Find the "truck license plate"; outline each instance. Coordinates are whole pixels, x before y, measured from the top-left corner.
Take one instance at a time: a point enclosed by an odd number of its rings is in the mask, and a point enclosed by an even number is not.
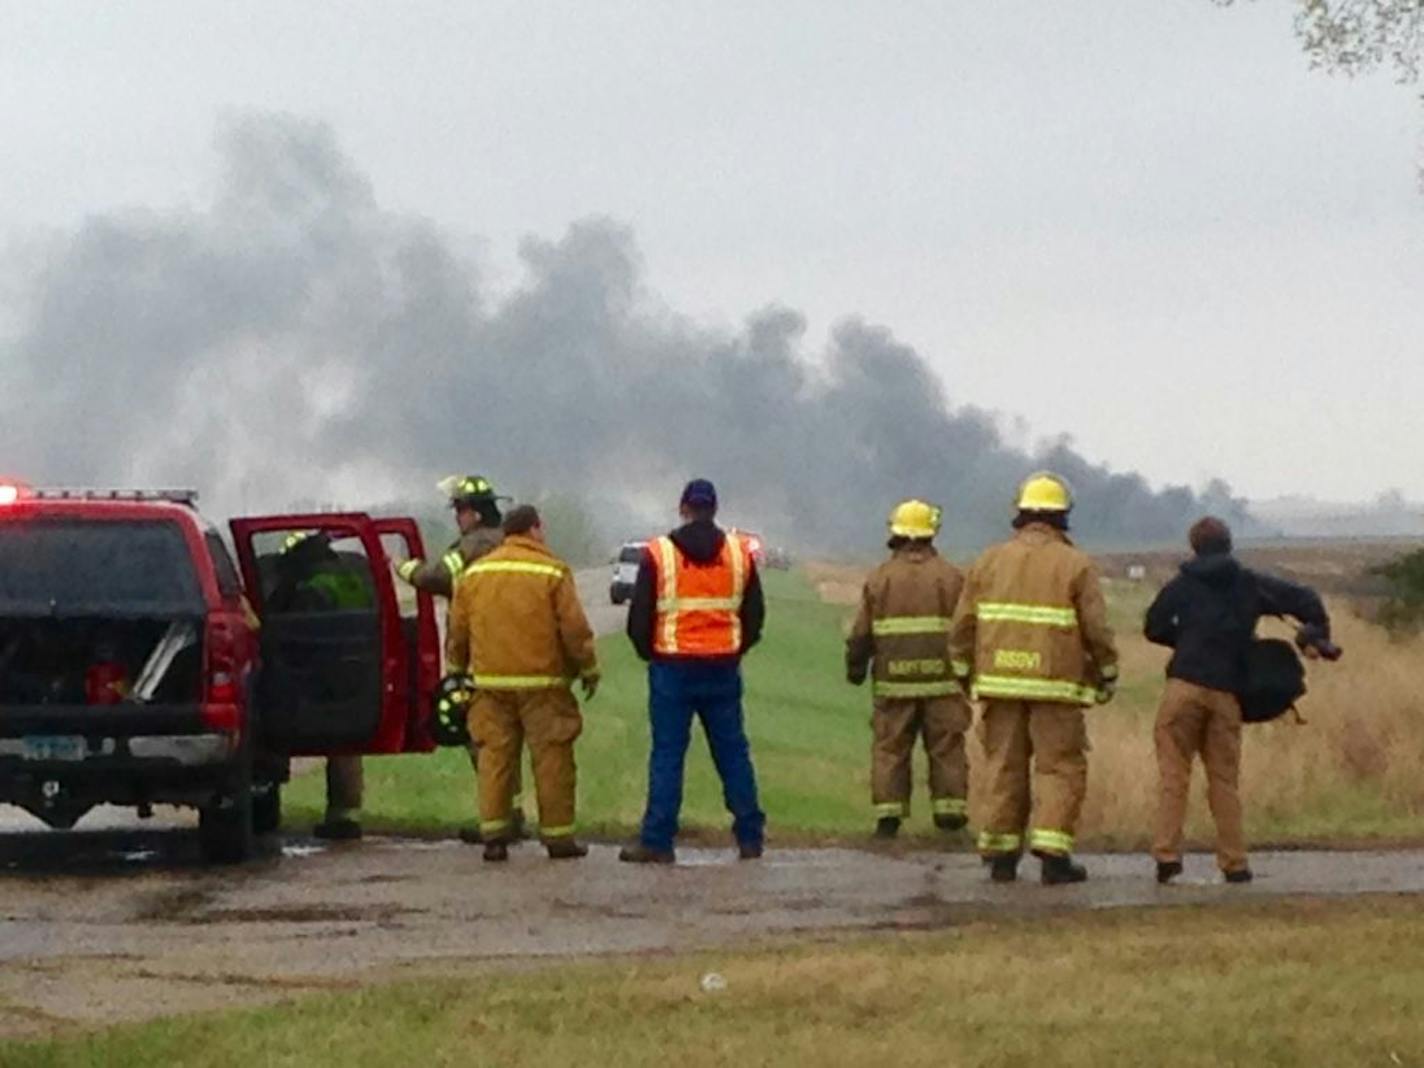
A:
[[[42,761],[76,761],[83,760],[85,755],[85,745],[83,736],[27,736],[22,739],[22,754],[24,759]]]

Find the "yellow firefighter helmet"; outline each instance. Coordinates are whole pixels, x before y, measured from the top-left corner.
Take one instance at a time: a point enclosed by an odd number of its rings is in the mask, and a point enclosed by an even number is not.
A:
[[[1040,471],[1029,476],[1020,486],[1017,507],[1019,511],[1050,512],[1069,512],[1073,505],[1072,492],[1067,480],[1049,471]]]
[[[891,511],[888,522],[892,535],[914,539],[924,539],[933,538],[939,531],[942,513],[939,507],[918,499],[910,499],[900,503]]]

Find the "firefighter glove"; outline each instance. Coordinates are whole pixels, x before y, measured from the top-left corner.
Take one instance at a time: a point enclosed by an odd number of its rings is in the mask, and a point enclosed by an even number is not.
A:
[[[1094,697],[1095,702],[1100,705],[1109,703],[1115,695],[1116,689],[1116,679],[1105,679],[1100,682],[1095,692]]]

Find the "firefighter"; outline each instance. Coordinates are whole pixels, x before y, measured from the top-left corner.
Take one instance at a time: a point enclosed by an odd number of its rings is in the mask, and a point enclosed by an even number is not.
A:
[[[716,525],[717,495],[712,482],[696,478],[686,485],[679,504],[683,526],[650,542],[641,561],[628,613],[627,632],[639,656],[648,663],[651,742],[647,804],[638,841],[620,851],[620,860],[635,863],[672,863],[683,789],[684,764],[694,715],[701,721],[721,781],[741,859],[751,860],[762,856],[765,815],[759,807],[756,781],[743,719],[740,659],[760,638],[765,615],[764,600],[752,552],[741,536],[725,532]]]
[[[960,686],[949,669],[946,634],[964,580],[960,571],[937,553],[932,542],[940,527],[941,509],[918,499],[897,504],[889,518],[891,557],[873,572],[863,587],[861,605],[846,643],[847,678],[855,686],[863,683],[873,661],[872,801],[877,819],[875,837],[893,839],[910,810],[913,750],[916,738],[921,736],[929,761],[931,809],[936,827],[955,832],[967,824],[968,768],[963,738],[972,718]]]
[[[1238,782],[1240,773],[1242,714],[1238,697],[1246,681],[1246,659],[1259,617],[1264,614],[1292,616],[1304,625],[1302,633],[1308,656],[1323,646],[1327,656],[1339,654],[1330,643],[1330,623],[1322,601],[1312,589],[1243,568],[1233,556],[1230,528],[1216,517],[1204,517],[1189,529],[1189,544],[1195,554],[1161,590],[1145,614],[1144,635],[1150,641],[1174,649],[1166,670],[1168,677],[1153,733],[1159,774],[1159,795],[1152,851],[1158,883],[1167,883],[1182,873],[1182,833],[1194,756],[1200,754],[1206,775],[1208,804],[1217,830],[1217,863],[1227,883],[1249,883],[1253,877],[1248,863]]]
[[[582,858],[588,850],[574,838],[576,770],[572,745],[582,729],[581,713],[570,688],[577,678],[587,699],[594,695],[599,679],[594,637],[581,605],[570,568],[547,548],[538,511],[522,504],[504,518],[504,542],[468,567],[457,585],[449,619],[449,670],[472,674],[476,688],[469,715],[470,732],[478,748],[478,797],[485,861],[505,861],[513,835],[512,806],[525,739],[531,752],[539,811],[540,837],[551,859]]]
[[[481,475],[448,476],[438,483],[439,490],[447,499],[454,513],[459,536],[437,560],[426,561],[417,558],[404,561],[396,569],[397,575],[417,590],[437,596],[451,598],[455,585],[468,566],[498,546],[502,540],[500,502],[509,499],[497,495],[491,483]],[[521,801],[521,785],[517,773],[515,785],[514,823],[516,836],[522,835],[524,820]],[[465,843],[480,844],[481,835],[477,825],[460,829],[459,836]],[[478,768],[477,750],[472,742],[469,752],[472,768]]]
[[[293,532],[285,539],[277,560],[278,582],[269,601],[269,609],[274,612],[347,611],[374,610],[374,592],[367,578],[344,566],[325,532]],[[363,764],[360,756],[341,755],[327,757],[325,766],[326,804],[324,819],[312,830],[316,837],[332,840],[355,840],[363,837],[360,820],[364,788]]]
[[[971,567],[951,624],[949,642],[952,669],[982,703],[980,733],[985,752],[987,800],[978,845],[994,882],[1014,881],[1024,844],[1041,860],[1041,880],[1048,885],[1083,881],[1087,871],[1072,860],[1074,834],[1086,790],[1088,741],[1083,706],[1108,702],[1115,691],[1118,658],[1096,570],[1087,555],[1075,548],[1067,536],[1072,497],[1065,479],[1042,471],[1027,478],[1020,487],[1012,539],[985,551]]]

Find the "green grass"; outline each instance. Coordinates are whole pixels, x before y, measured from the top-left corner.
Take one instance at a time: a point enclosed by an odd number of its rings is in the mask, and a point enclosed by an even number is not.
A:
[[[744,662],[747,724],[765,807],[780,833],[837,834],[863,830],[869,817],[869,695],[843,682],[843,608],[822,604],[801,576],[770,571],[765,577],[769,623],[764,640]],[[635,829],[644,805],[649,737],[646,708],[646,671],[621,633],[599,641],[604,677],[598,696],[584,705],[585,729],[578,743],[580,826],[594,835],[623,835]],[[371,758],[366,761],[366,819],[370,826],[406,830],[448,830],[474,821],[474,778],[464,751],[444,750],[430,757]],[[689,752],[684,823],[688,828],[719,829],[728,826],[717,777],[699,730]],[[289,824],[298,826],[318,819],[324,791],[321,774],[301,775],[285,792]],[[527,802],[533,816],[532,777],[525,773]]]
[[[670,958],[605,958],[517,972],[492,966],[456,975],[314,996],[272,1007],[170,1019],[39,1042],[0,1044],[0,1062],[11,1068],[72,1068],[117,1065],[285,1066],[600,1065],[860,1065],[884,1062],[899,1066],[1014,1065],[1418,1065],[1424,1057],[1424,1019],[1416,1010],[1424,979],[1424,942],[1418,898],[1377,898],[1367,903],[1304,902],[1205,909],[1142,910],[980,923],[931,934],[899,934],[786,948],[717,952]],[[726,990],[704,993],[698,978],[711,970],[726,977]]]

